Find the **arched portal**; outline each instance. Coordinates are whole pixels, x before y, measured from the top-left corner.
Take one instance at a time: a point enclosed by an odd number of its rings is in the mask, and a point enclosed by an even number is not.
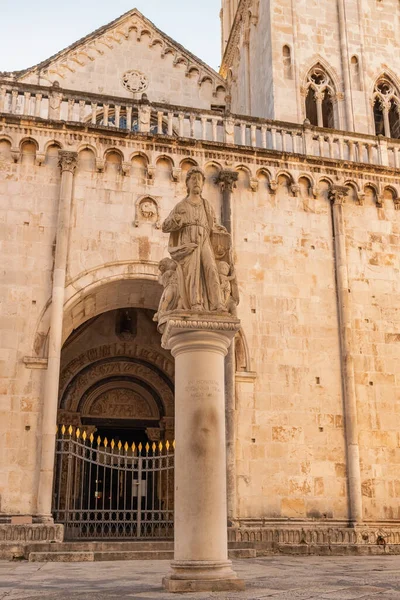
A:
[[[172,535],[173,495],[174,385],[174,362],[170,352],[161,348],[161,337],[153,320],[160,294],[159,285],[150,280],[141,281],[121,280],[84,288],[70,298],[64,323],[65,339],[61,356],[58,408],[58,434],[53,502],[54,519],[64,524],[67,539],[99,539],[164,538]]]

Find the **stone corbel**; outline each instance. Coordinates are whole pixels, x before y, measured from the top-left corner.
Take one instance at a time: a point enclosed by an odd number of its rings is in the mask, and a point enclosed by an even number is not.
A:
[[[180,168],[175,168],[175,166],[172,170],[171,176],[173,181],[176,182],[180,181],[182,172],[182,169]]]
[[[42,358],[25,356],[24,358],[23,356],[23,361],[27,369],[47,369],[48,363],[48,362],[47,358]]]
[[[39,166],[43,164],[46,158],[44,153],[37,153],[36,156],[36,164]]]
[[[314,185],[312,188],[312,194],[315,199],[318,198],[319,194],[320,194],[320,188],[319,190],[318,186]]]
[[[269,182],[269,187],[272,194],[275,194],[278,188],[278,183],[275,179],[271,179]]]
[[[258,179],[254,177],[251,177],[250,180],[250,187],[251,191],[256,192],[258,191],[259,183]]]
[[[365,193],[363,192],[357,192],[357,204],[362,206],[364,205]]]
[[[130,175],[131,167],[131,163],[129,162],[125,162],[125,160],[122,164],[121,169],[124,176],[128,176]]]
[[[292,184],[291,187],[291,191],[295,197],[298,197],[300,193],[300,188],[299,184]]]
[[[158,428],[147,428],[146,431],[147,436],[150,442],[159,442],[161,438],[161,430]]]
[[[102,159],[96,159],[96,170],[99,172],[103,172],[105,167],[105,161]]]
[[[380,208],[382,208],[384,204],[384,198],[383,194],[377,194],[376,197],[376,206]]]
[[[153,181],[156,171],[156,167],[152,165],[148,165],[147,168],[147,176],[148,180]]]
[[[14,162],[17,163],[19,162],[21,155],[21,153],[19,149],[17,148],[11,148],[11,156]]]

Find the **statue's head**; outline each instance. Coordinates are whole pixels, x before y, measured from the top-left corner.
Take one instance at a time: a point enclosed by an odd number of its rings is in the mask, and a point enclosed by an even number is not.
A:
[[[159,264],[159,269],[161,273],[165,273],[167,271],[172,270],[176,270],[177,264],[176,266],[176,262],[172,259],[167,257],[161,260]]]
[[[229,275],[230,267],[228,263],[224,261],[218,261],[217,264],[218,272],[222,275],[228,276]]]
[[[192,167],[188,172],[186,176],[186,185],[188,194],[192,192],[197,195],[200,195],[204,186],[205,176],[202,170],[198,167]]]

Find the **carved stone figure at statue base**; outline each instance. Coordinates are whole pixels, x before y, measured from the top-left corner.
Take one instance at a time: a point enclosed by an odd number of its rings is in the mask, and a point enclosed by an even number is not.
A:
[[[160,263],[160,282],[165,288],[154,320],[159,321],[163,314],[177,309],[197,313],[215,313],[220,314],[229,313],[236,317],[236,307],[239,301],[238,291],[235,272],[233,266],[231,237],[224,227],[216,223],[215,213],[211,205],[202,195],[205,177],[201,169],[196,167],[189,170],[186,178],[187,196],[175,206],[162,225],[163,232],[170,233],[168,250],[173,260],[163,259]]]

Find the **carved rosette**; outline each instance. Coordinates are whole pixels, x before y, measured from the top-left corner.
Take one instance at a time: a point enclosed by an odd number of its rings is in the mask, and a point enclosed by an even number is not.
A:
[[[78,154],[75,152],[63,150],[59,152],[59,165],[62,172],[66,171],[69,172],[74,173],[77,165]]]
[[[139,93],[145,91],[148,87],[149,84],[147,76],[143,73],[139,71],[135,70],[131,70],[124,73],[122,77],[122,83],[123,87],[133,93]]]

